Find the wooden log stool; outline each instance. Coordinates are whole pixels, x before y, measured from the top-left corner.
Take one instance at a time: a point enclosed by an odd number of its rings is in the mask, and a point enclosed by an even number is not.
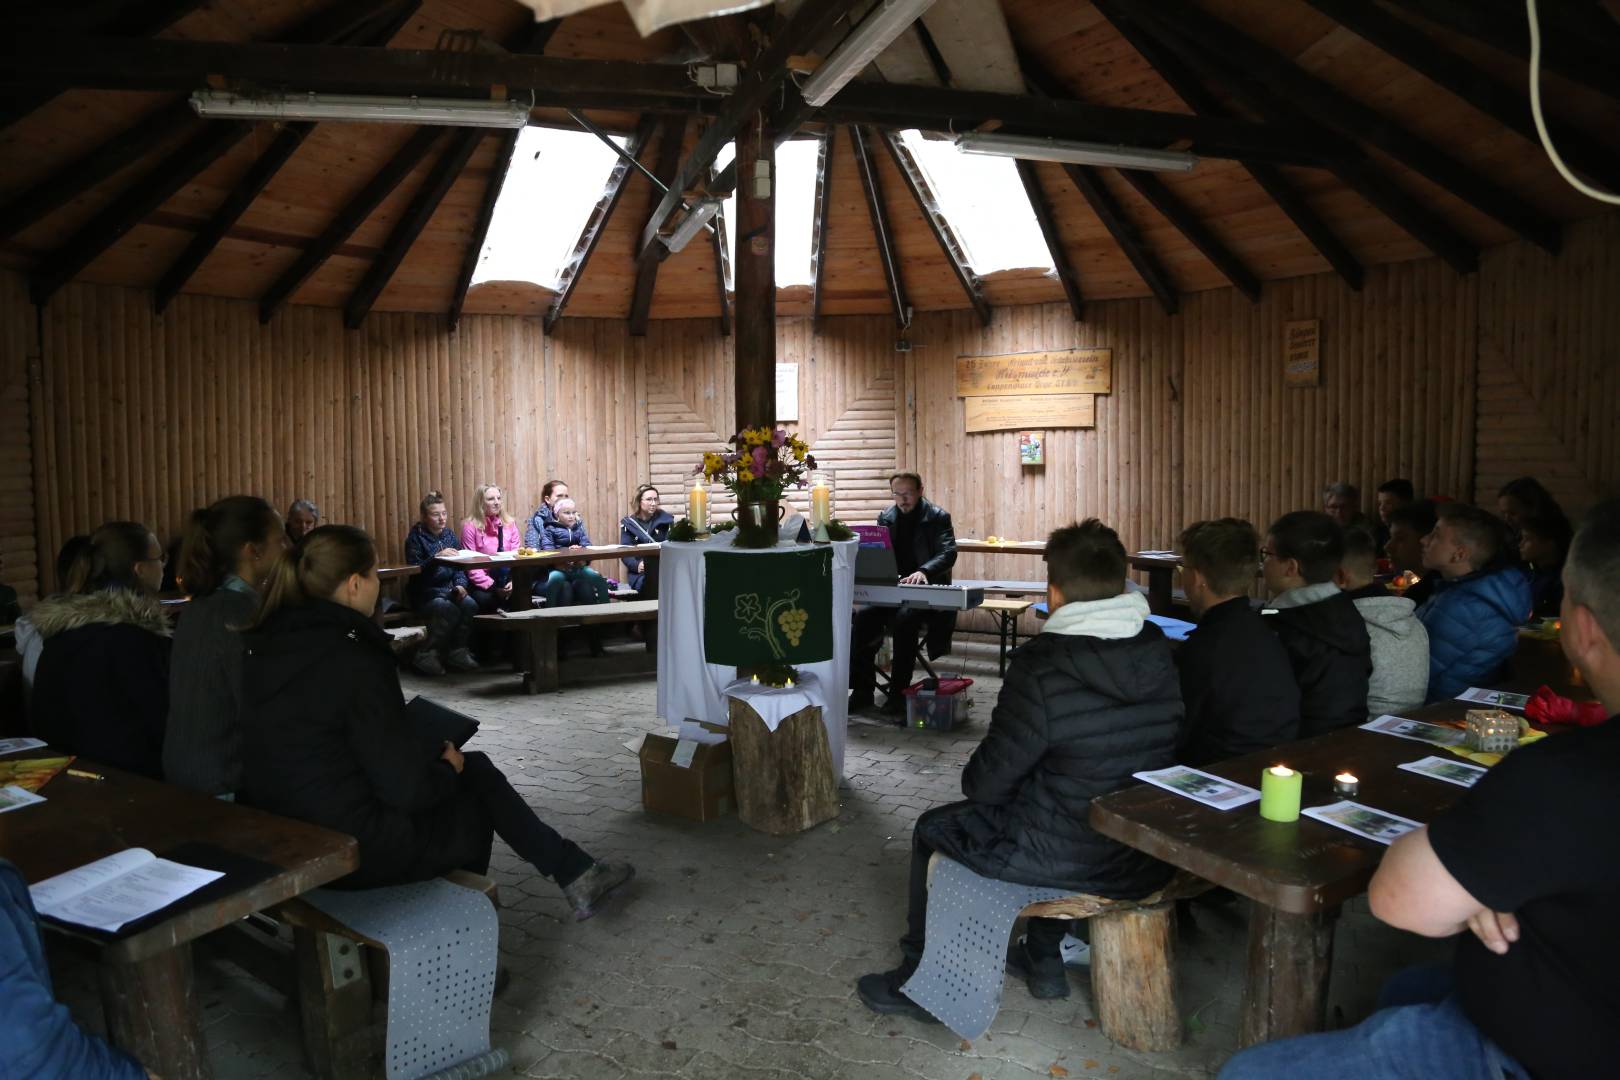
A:
[[[1177,1000],[1173,942],[1176,901],[1203,893],[1213,887],[1210,883],[1179,870],[1162,890],[1136,900],[1115,900],[1084,894],[1028,905],[1019,916],[1091,920],[1091,981],[1093,1004],[1101,1029],[1112,1041],[1130,1049],[1153,1052],[1174,1050],[1182,1044],[1183,1029]]]
[[[788,716],[773,733],[754,709],[744,701],[729,698],[729,725],[738,815],[745,824],[773,835],[786,835],[807,830],[838,814],[837,779],[821,709],[813,705]]]

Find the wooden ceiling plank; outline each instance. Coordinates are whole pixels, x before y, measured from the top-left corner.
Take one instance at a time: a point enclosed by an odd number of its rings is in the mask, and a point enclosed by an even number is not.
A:
[[[1511,14],[1472,0],[1403,0],[1402,6],[1435,25],[1473,38],[1528,64],[1529,56],[1528,24],[1521,4],[1515,4]],[[1543,49],[1542,62],[1544,70],[1553,72],[1620,101],[1620,71],[1612,58],[1587,52],[1581,37],[1559,39],[1556,46]],[[1549,18],[1547,11],[1559,5],[1541,4],[1543,39],[1546,43]]]
[[[629,330],[633,336],[643,336],[647,333],[650,310],[662,257],[638,258],[629,316]],[[666,187],[671,187],[681,173],[680,152],[684,141],[687,124],[685,120],[670,119],[665,121],[653,172]],[[663,204],[663,193],[654,190],[655,208],[649,219],[649,226],[654,223]],[[666,256],[669,250],[661,242],[656,245]],[[638,237],[645,236],[645,227]]]
[[[622,156],[615,163],[601,197],[583,227],[570,259],[564,267],[558,289],[545,316],[544,331],[548,334],[552,332],[563,313],[628,185],[629,178],[637,172]],[[627,153],[638,159],[650,142],[658,124],[657,117],[649,115],[643,117],[626,147]]]
[[[316,126],[312,121],[285,124],[269,145],[161,278],[154,291],[154,310],[160,315],[240,218],[274,178]],[[420,7],[421,0],[390,0],[368,18],[354,19],[353,14],[359,7],[345,13],[348,17],[336,32],[369,47],[384,47]]]
[[[345,304],[344,323],[351,330],[359,327],[448,192],[487,132],[481,129],[464,129],[453,133],[446,147],[425,178],[365,275]]]
[[[1333,85],[1303,69],[1281,54],[1185,0],[1123,0],[1127,9],[1165,35],[1177,36],[1209,55],[1218,56],[1223,66],[1247,79],[1258,80],[1272,94],[1348,138],[1367,142],[1541,248],[1556,254],[1562,238],[1558,223],[1528,208],[1524,199],[1481,175],[1371,107],[1341,92]]]
[[[1070,264],[1046,196],[1041,187],[1034,163],[1018,159],[1015,164],[1038,225],[1045,241],[1056,272],[1076,322],[1084,321],[1082,296],[1077,278]]]
[[[857,125],[848,128],[853,148],[855,161],[872,225],[875,244],[884,273],[890,300],[898,327],[904,331],[911,321],[911,308],[905,292],[901,267],[896,255],[892,230],[888,222],[880,177],[869,151],[870,134]]]
[[[418,129],[376,174],[339,212],[327,227],[277,280],[260,300],[260,321],[265,324],[330,256],[429,153],[446,129],[431,127]]]
[[[1526,93],[1520,89],[1507,87],[1407,22],[1364,0],[1306,0],[1309,5],[1537,147],[1541,145]],[[1549,132],[1563,157],[1573,167],[1609,190],[1620,190],[1620,158],[1614,150],[1565,125],[1549,120]]]
[[[836,129],[829,128],[819,139],[817,156],[813,219],[812,257],[813,261],[813,280],[811,310],[812,331],[819,329],[824,292],[829,217],[828,212],[831,195],[832,163],[836,139]]]
[[[658,234],[680,204],[683,193],[708,174],[719,152],[736,137],[742,126],[755,120],[787,79],[787,62],[790,56],[808,51],[815,40],[827,31],[854,6],[858,0],[818,0],[802,4],[765,49],[744,70],[740,84],[726,100],[716,120],[708,127],[681,168],[669,192],[662,195],[641,236],[638,258],[643,261],[660,259]]]
[[[1088,166],[1064,164],[1063,169],[1125,254],[1139,275],[1167,313],[1173,315],[1179,311],[1179,298],[1173,285],[1115,199],[1103,184],[1098,170]]]
[[[984,326],[989,326],[992,320],[992,310],[984,294],[982,284],[967,261],[964,249],[941,210],[921,170],[907,148],[901,143],[897,134],[885,131],[880,136],[891,158],[898,169],[909,192],[921,211],[934,237],[948,261],[971,306]]]
[[[1343,280],[1355,291],[1361,291],[1365,276],[1365,269],[1345,244],[1310,205],[1294,184],[1275,165],[1245,157],[1239,161],[1255,180]],[[1230,115],[1225,107],[1194,71],[1168,48],[1132,20],[1110,0],[1094,0],[1095,5],[1115,29],[1195,113],[1208,116]]]

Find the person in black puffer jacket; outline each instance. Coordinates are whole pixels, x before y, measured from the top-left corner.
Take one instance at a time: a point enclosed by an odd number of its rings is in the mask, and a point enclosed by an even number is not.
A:
[[[349,526],[318,527],[276,563],[257,621],[245,635],[244,778],[238,795],[245,804],[350,834],[359,843],[359,868],[334,887],[367,888],[425,880],[458,868],[484,873],[491,857],[493,835],[499,834],[519,855],[560,886],[579,920],[590,916],[601,901],[634,874],[629,864],[599,862],[543,823],[486,755],[436,743],[407,717],[389,637],[371,621],[378,590],[376,547],[363,531]]]
[[[1094,831],[1088,823],[1090,800],[1132,784],[1131,773],[1173,765],[1184,714],[1169,642],[1156,625],[1147,622],[1148,606],[1141,593],[1125,593],[1126,555],[1116,533],[1095,519],[1054,531],[1046,543],[1051,614],[1040,635],[1014,653],[986,735],[963,772],[963,801],[925,811],[914,828],[907,932],[900,942],[904,960],[896,970],[862,977],[856,986],[863,1002],[876,1012],[929,1017],[899,990],[922,958],[925,941],[928,862],[935,851],[986,877],[1118,898],[1140,898],[1163,886],[1172,872],[1168,866]],[[1020,962],[1041,996],[1066,996],[1068,988],[1059,950],[1067,920],[1031,920]]]
[[[1265,616],[1287,652],[1300,693],[1300,739],[1365,722],[1372,665],[1371,643],[1365,621],[1353,602],[1333,581],[1341,564],[1345,548],[1342,528],[1325,514],[1301,510],[1279,518],[1268,531],[1261,565],[1273,610]]]

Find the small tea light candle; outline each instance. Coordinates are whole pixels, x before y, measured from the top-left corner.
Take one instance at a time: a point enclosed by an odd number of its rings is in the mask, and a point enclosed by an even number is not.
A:
[[[787,678],[784,684],[785,688],[793,688],[795,684],[793,678]]]
[[[1359,794],[1359,780],[1355,775],[1348,772],[1341,772],[1334,777],[1334,794],[1347,798],[1356,798]]]
[[[751,685],[760,685],[760,680],[757,674],[756,675],[751,676]]]
[[[1279,822],[1292,822],[1298,819],[1300,810],[1303,774],[1282,765],[1278,765],[1263,771],[1261,780],[1260,816],[1268,820]]]

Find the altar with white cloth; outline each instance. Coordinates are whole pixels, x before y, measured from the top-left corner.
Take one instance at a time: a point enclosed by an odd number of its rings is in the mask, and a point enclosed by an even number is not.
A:
[[[704,740],[705,734],[696,721],[723,728],[730,722],[725,690],[738,678],[736,666],[707,663],[705,652],[706,553],[715,552],[739,553],[759,560],[814,549],[816,545],[781,542],[775,548],[747,549],[732,547],[730,534],[723,533],[695,542],[666,542],[661,549],[659,609],[657,715],[682,727],[682,736]],[[847,727],[847,694],[851,621],[857,541],[851,540],[818,546],[831,551],[831,622],[833,658],[829,661],[796,665],[801,672],[812,676],[804,689],[818,695],[835,770],[842,779]]]

